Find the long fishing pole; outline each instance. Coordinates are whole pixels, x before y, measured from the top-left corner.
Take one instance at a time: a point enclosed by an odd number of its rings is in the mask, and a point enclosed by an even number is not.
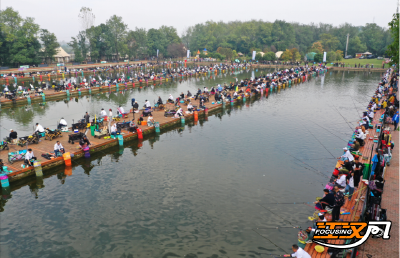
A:
[[[349,121],[347,121],[344,117],[335,106],[333,106],[338,113],[343,119],[344,120],[351,130],[353,130],[353,128],[349,125]]]
[[[328,176],[324,174],[320,171],[308,164],[292,155],[288,153],[281,149],[279,149],[283,152],[295,159],[308,166],[314,170],[319,174],[327,178],[329,178]]]
[[[332,156],[332,157],[336,158],[335,157],[321,142],[308,128],[303,125],[310,134],[324,147]]]
[[[276,244],[273,242],[268,238],[258,233],[256,230],[252,229],[255,233],[262,237],[266,239],[272,244],[278,248],[283,252],[285,252],[285,250],[284,249],[280,247]]]
[[[312,122],[318,126],[326,130],[327,131],[341,140],[347,142],[347,141],[338,136],[327,129],[318,124],[313,121],[310,122]]]

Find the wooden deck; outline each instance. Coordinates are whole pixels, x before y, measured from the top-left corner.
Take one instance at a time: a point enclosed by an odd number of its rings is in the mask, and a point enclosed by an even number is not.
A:
[[[211,73],[203,73],[189,74],[182,76],[175,75],[174,78],[166,78],[161,76],[157,79],[139,82],[137,79],[132,82],[127,82],[127,85],[120,83],[117,85],[104,86],[98,85],[94,87],[89,88],[81,87],[76,90],[69,90],[70,96],[74,96],[91,94],[101,92],[113,90],[114,91],[133,88],[146,86],[160,84],[164,82],[176,82],[185,79],[195,77],[212,76],[218,73],[213,72]],[[46,101],[54,99],[58,99],[68,97],[66,90],[57,92],[53,89],[47,89],[42,91],[45,95],[44,100],[42,95],[32,92],[29,94],[31,102]],[[10,107],[14,104],[24,104],[29,103],[27,97],[22,96],[18,96],[14,102],[4,97],[0,97],[0,105],[3,107]],[[217,74],[224,73],[233,73],[234,70],[229,69],[227,70],[223,70]],[[47,81],[47,76],[42,77]],[[60,75],[57,76],[61,77]]]
[[[68,143],[68,135],[73,132],[62,133],[62,137],[57,137],[51,141],[42,139],[38,144],[29,144],[27,148],[32,148],[34,154],[42,164],[43,170],[45,170],[57,165],[63,165],[64,161],[62,157],[60,157],[50,160],[45,159],[40,155],[54,151],[53,150],[54,145],[58,139],[59,140],[67,152],[73,153],[76,159],[83,156],[83,151],[80,150],[77,143],[73,144]],[[35,174],[33,168],[22,168],[23,161],[18,161],[12,164],[8,163],[8,152],[4,150],[0,152],[0,157],[11,172],[8,176],[11,183],[12,182]],[[105,148],[117,145],[118,141],[115,139],[94,138],[88,131],[88,138],[92,145],[91,148],[91,152],[99,151]],[[180,118],[164,117],[164,111],[153,111],[153,119],[160,124],[160,128],[162,129],[171,125],[180,124]],[[223,107],[223,104],[218,104],[214,101],[214,98],[211,94],[210,101],[204,104],[210,112]],[[290,85],[281,85],[273,90],[269,89],[263,92],[262,97],[266,97],[274,91],[278,91],[286,89]],[[132,140],[137,138],[137,133],[132,133],[122,130],[124,141]],[[312,79],[313,75],[303,79],[292,80],[290,87],[297,87],[300,82],[305,82]],[[150,133],[154,132],[154,127],[151,127],[139,125],[142,130],[144,135]],[[10,149],[9,152],[14,152],[18,150],[26,149],[26,147],[20,147],[16,145],[9,145]],[[121,119],[120,122],[125,121],[131,121],[134,114],[130,113],[127,118]],[[194,120],[194,115],[192,114],[185,114],[185,120]],[[207,116],[203,110],[199,112],[199,118]],[[174,104],[167,104],[166,109],[174,109]],[[192,104],[199,106],[199,101],[192,101]],[[243,99],[236,99],[235,103],[243,102]],[[225,107],[230,109],[231,103],[226,103]],[[140,115],[135,114],[135,123]],[[252,98],[247,96],[247,102]],[[186,111],[185,105],[181,107]],[[213,100],[216,104],[212,104]]]
[[[352,199],[349,202],[346,196],[345,199],[345,203],[342,207],[341,211],[344,210],[351,213],[350,214],[344,215],[340,215],[339,219],[346,222],[353,221],[358,221],[361,215],[363,208],[365,199],[364,198],[366,194],[367,190],[367,185],[360,180],[359,187],[355,189]],[[375,124],[379,123],[379,119],[384,112],[384,110],[378,110],[375,114],[373,123],[374,128],[367,130],[368,132],[365,142],[365,145],[361,147],[359,151],[362,153],[362,157],[366,157],[368,159],[362,159],[359,161],[365,164],[369,164],[370,162],[371,151],[376,148],[378,143],[374,143],[374,141],[369,139],[370,137],[374,138],[375,135],[379,136],[375,129]],[[325,248],[324,252],[320,253],[316,252],[315,247],[318,244],[314,243],[307,244],[304,250],[308,252],[312,258],[329,258],[330,256],[327,251],[328,247],[323,247]],[[328,243],[337,244],[344,244],[344,240],[329,240]],[[325,217],[327,221],[331,221],[331,214],[326,213]],[[339,160],[335,167],[337,168],[341,166],[341,162]],[[350,253],[345,257],[350,258]]]

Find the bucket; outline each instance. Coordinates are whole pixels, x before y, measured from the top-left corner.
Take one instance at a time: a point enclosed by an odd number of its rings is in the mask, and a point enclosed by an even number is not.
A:
[[[31,100],[30,96],[27,96],[28,105],[29,104],[31,104]]]
[[[119,135],[117,136],[118,140],[120,146],[123,146],[123,136],[121,135]]]
[[[78,133],[80,131],[78,129],[74,129],[74,133]]]
[[[67,152],[63,154],[63,156],[65,163],[66,166],[71,166],[71,159],[70,152]]]
[[[42,94],[42,100],[45,101],[45,94]]]
[[[41,163],[36,161],[35,163],[34,161],[34,168],[35,170],[36,176],[43,176]]]
[[[9,186],[9,182],[8,177],[6,174],[0,174],[0,178],[1,186],[3,187],[7,187]]]
[[[208,108],[205,108],[205,115],[208,115]]]
[[[92,92],[91,88],[89,88],[89,94],[93,93]]]
[[[182,115],[181,120],[181,124],[184,125],[185,123],[185,119]]]
[[[137,128],[138,139],[143,139],[143,134],[141,128]]]
[[[141,122],[141,125],[147,125],[147,120],[146,122],[145,120]]]
[[[155,132],[158,133],[160,133],[160,129],[159,122],[155,122],[154,124],[155,128]]]
[[[198,121],[198,111],[194,111],[194,120],[197,121]]]

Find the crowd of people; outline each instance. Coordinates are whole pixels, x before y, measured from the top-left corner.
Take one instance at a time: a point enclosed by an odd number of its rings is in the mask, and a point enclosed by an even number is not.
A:
[[[357,195],[358,188],[360,189],[365,164],[362,162],[359,150],[365,143],[366,137],[374,128],[372,121],[375,119],[380,119],[376,122],[386,122],[386,124],[393,124],[393,129],[396,130],[399,122],[399,101],[397,96],[399,79],[399,73],[391,68],[386,71],[382,78],[361,119],[355,133],[355,139],[350,148],[347,147],[343,148],[343,153],[338,159],[341,166],[335,169],[329,182],[323,191],[323,197],[314,202],[317,216],[313,218],[314,222],[326,222],[327,214],[331,213],[331,221],[335,222],[344,220],[340,219],[342,206],[351,201],[354,195],[363,198]],[[372,190],[379,190],[379,186],[383,185],[384,180],[382,175],[384,166],[389,165],[395,143],[382,141],[382,148],[376,148],[372,157],[371,180],[367,186]],[[310,258],[311,256],[303,249],[307,243],[312,243],[312,238],[316,228],[316,223],[304,230],[300,230],[298,234],[298,244],[292,247],[294,253],[292,255],[286,254],[285,257],[299,257]],[[380,109],[385,110],[380,118],[375,118],[375,112]]]

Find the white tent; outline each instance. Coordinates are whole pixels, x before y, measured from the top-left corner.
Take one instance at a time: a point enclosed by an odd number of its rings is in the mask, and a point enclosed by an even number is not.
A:
[[[371,55],[373,54],[369,52],[365,52],[365,53],[362,54],[364,55]]]
[[[283,53],[283,51],[279,51],[275,53],[276,58],[278,58],[279,59]]]
[[[57,50],[57,54],[55,55],[54,56],[55,61],[58,63],[65,63],[70,61],[70,55],[63,49],[61,48],[63,47],[60,47],[55,50]]]

